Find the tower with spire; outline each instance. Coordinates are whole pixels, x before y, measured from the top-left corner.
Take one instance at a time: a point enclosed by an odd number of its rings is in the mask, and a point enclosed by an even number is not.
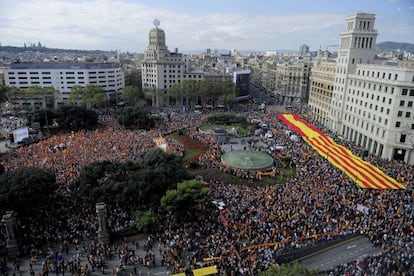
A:
[[[165,95],[168,89],[174,85],[181,82],[184,71],[184,64],[182,54],[175,52],[171,53],[166,45],[165,32],[159,28],[160,22],[157,18],[153,20],[154,28],[149,31],[149,43],[144,53],[144,60],[142,63],[142,87],[145,94],[152,99],[152,106],[165,106],[167,100]]]
[[[340,35],[340,43],[336,65],[335,84],[331,104],[331,108],[329,116],[330,125],[330,129],[337,133],[341,133],[343,125],[342,123],[345,105],[344,103],[347,95],[348,86],[347,82],[349,74],[355,74],[355,71],[357,64],[369,64],[373,62],[375,56],[376,38],[378,34],[374,28],[375,18],[375,14],[361,13],[357,13],[346,19],[346,28]]]

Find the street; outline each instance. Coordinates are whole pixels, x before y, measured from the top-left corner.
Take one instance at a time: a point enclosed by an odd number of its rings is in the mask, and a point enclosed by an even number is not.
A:
[[[300,261],[306,268],[313,269],[326,270],[342,264],[357,260],[360,257],[364,255],[373,255],[377,254],[381,252],[380,248],[374,247],[368,239],[364,237],[358,237],[358,238],[347,241],[316,253],[311,256]]]

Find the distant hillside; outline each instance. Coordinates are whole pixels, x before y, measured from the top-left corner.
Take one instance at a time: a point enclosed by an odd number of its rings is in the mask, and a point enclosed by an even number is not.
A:
[[[27,47],[7,46],[0,46],[0,51],[17,53],[18,52],[32,51],[45,52],[53,53],[56,52],[67,52],[79,54],[98,54],[109,53],[112,51],[94,50],[90,50],[70,49],[59,49],[55,48],[39,47]]]
[[[264,54],[268,51],[261,50],[244,50],[236,49],[237,52],[244,55],[255,54]],[[185,54],[197,54],[206,53],[206,49],[197,49],[195,50],[183,50],[182,53]],[[269,51],[273,51],[278,53],[281,54],[296,54],[299,52],[297,51],[285,49],[279,49],[277,50],[269,50]],[[211,52],[214,53],[214,50],[216,50],[218,54],[229,54],[231,50],[229,49],[211,49]]]
[[[405,51],[409,52],[414,53],[414,44],[408,43],[404,43],[385,41],[387,42],[382,42],[377,44],[377,50],[387,50],[385,51],[396,50]]]

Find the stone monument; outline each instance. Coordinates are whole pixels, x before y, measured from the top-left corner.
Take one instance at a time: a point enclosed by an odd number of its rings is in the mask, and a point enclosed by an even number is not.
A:
[[[8,254],[9,258],[14,258],[18,256],[19,254],[18,244],[17,242],[15,230],[16,228],[16,215],[14,211],[7,211],[5,215],[4,214],[1,221],[6,231],[6,247]]]
[[[104,202],[101,202],[96,204],[96,212],[98,216],[99,227],[97,232],[99,241],[103,242],[104,244],[108,244],[109,242],[109,234],[107,228],[106,221],[107,213],[106,206]]]

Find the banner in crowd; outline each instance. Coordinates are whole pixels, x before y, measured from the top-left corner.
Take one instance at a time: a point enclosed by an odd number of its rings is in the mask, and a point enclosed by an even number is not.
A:
[[[334,142],[332,138],[325,135],[317,128],[302,119],[296,114],[280,114],[276,117],[285,123],[290,128],[300,135],[311,146],[323,157],[327,159],[332,164],[344,172],[359,186],[363,188],[378,189],[406,189],[406,187],[392,178],[388,176],[378,168],[363,160],[344,147]]]
[[[356,209],[358,211],[363,213],[367,215],[370,215],[370,209],[367,207],[363,205],[358,203]]]
[[[167,142],[165,138],[160,135],[160,136],[153,139],[156,146],[157,147],[161,149],[165,152],[167,151]]]
[[[28,138],[29,136],[29,132],[28,127],[21,127],[23,128],[19,128],[12,131],[13,137],[13,142],[16,143],[21,142],[24,138]]]

